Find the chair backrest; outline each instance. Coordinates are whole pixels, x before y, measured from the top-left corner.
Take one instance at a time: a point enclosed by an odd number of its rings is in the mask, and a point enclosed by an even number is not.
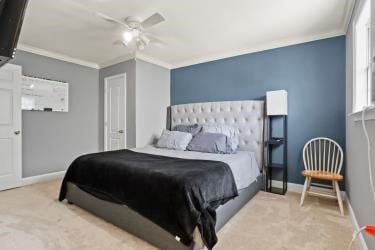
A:
[[[315,138],[308,141],[305,145],[303,149],[303,157],[304,165],[306,170],[319,171],[324,171],[336,174],[340,173],[343,163],[343,151],[339,144],[333,140],[328,138],[320,137],[319,138]]]

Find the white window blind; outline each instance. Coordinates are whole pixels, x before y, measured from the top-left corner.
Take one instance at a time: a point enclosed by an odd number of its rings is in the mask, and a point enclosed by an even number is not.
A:
[[[371,77],[372,79],[371,58],[371,41],[370,16],[371,18],[370,9],[370,2],[371,1],[367,0],[364,5],[359,15],[356,20],[355,24],[355,28],[354,45],[355,45],[354,62],[355,67],[354,72],[354,93],[353,112],[361,111],[363,107],[371,105],[373,98],[373,91]]]

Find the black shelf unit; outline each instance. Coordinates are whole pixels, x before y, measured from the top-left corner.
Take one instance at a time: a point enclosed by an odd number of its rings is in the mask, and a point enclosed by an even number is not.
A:
[[[284,195],[287,191],[287,130],[287,115],[279,115],[277,116],[268,116],[268,129],[266,145],[266,191],[269,192]],[[272,120],[276,118],[282,119],[283,128],[282,137],[278,136],[279,137],[272,137]],[[273,162],[272,151],[277,147],[282,147],[282,161],[277,163]],[[273,175],[277,174],[277,173],[281,174],[282,182],[282,188],[274,187],[272,185],[272,181]]]

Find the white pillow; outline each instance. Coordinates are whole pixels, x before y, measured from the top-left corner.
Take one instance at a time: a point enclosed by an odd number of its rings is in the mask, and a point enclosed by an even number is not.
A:
[[[192,139],[192,135],[193,134],[184,132],[176,131],[163,130],[162,134],[158,141],[156,145],[156,147],[161,148],[165,148],[184,151]]]
[[[212,124],[214,125],[203,125],[202,129],[202,133],[216,133],[223,134],[227,136],[229,140],[230,148],[234,151],[236,151],[238,149],[239,143],[239,129],[226,125]]]

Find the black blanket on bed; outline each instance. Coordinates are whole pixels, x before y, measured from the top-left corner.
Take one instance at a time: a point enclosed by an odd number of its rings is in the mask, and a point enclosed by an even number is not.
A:
[[[180,237],[182,242],[187,245],[191,244],[194,228],[198,226],[203,240],[207,247],[212,248],[217,241],[215,230],[216,216],[215,209],[220,205],[237,196],[238,193],[232,172],[229,166],[222,162],[216,161],[183,159],[135,152],[128,150],[119,150],[79,156],[69,167],[62,184],[59,197],[60,202],[65,199],[67,190],[67,182],[72,182],[85,191],[99,198],[126,205],[132,209],[160,226],[173,235]]]

